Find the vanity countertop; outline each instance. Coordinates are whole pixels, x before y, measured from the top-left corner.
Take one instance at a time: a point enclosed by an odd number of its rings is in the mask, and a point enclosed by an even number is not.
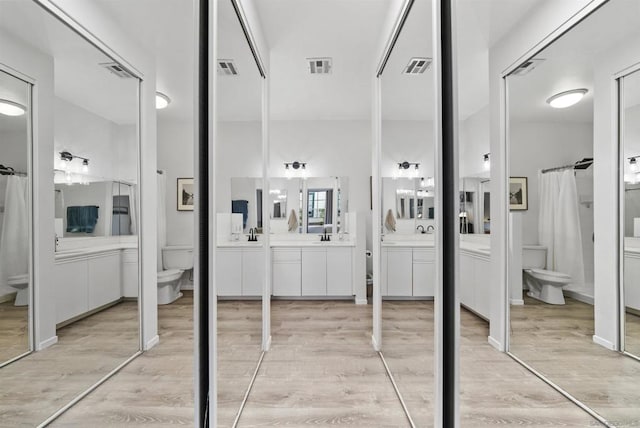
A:
[[[397,240],[395,241],[383,241],[381,244],[382,247],[387,247],[391,248],[395,247],[410,248],[434,248],[434,241],[430,240]]]
[[[323,241],[299,240],[282,240],[280,241],[271,241],[269,245],[273,248],[282,247],[296,247],[294,248],[303,247],[355,247],[355,242],[350,240],[346,240],[340,241],[340,240],[324,242]]]
[[[85,256],[114,251],[129,249],[138,249],[137,243],[115,243],[113,244],[101,245],[82,248],[78,248],[65,250],[60,250],[55,253],[54,257],[56,261]]]
[[[261,248],[264,246],[262,241],[253,242],[244,240],[242,241],[232,241],[218,242],[217,245],[218,248]]]

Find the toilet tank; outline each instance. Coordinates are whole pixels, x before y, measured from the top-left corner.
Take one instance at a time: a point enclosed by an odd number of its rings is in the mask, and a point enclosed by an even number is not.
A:
[[[185,270],[192,269],[194,265],[193,248],[192,246],[167,246],[162,249],[163,266],[165,270],[172,269],[180,269]]]
[[[522,269],[544,269],[546,266],[546,261],[547,249],[545,246],[533,245],[522,245]]]

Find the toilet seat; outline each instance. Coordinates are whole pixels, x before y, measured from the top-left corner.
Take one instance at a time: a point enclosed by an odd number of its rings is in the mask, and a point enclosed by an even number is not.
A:
[[[184,271],[179,269],[168,269],[170,270],[166,270],[158,272],[157,273],[157,278],[158,282],[167,282],[172,281],[178,278],[182,275]]]
[[[29,280],[29,276],[28,274],[24,274],[22,275],[18,275],[10,277],[7,280],[7,284],[10,286],[17,286],[24,285],[24,286],[28,285]]]
[[[560,272],[534,268],[535,269],[529,269],[529,271],[533,276],[542,281],[548,281],[556,283],[567,283],[571,282],[571,276]]]

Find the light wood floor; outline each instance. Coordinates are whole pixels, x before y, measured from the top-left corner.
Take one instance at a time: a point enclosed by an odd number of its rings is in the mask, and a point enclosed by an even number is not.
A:
[[[598,426],[598,423],[505,354],[495,350],[487,343],[488,323],[462,308],[461,313],[460,364],[461,426],[472,428],[503,426],[556,427],[579,427]],[[434,377],[434,346],[433,301],[384,301],[383,306],[383,353],[391,370],[415,423],[419,427],[433,427]]]
[[[0,427],[32,427],[43,421],[82,391],[89,387],[124,361],[138,349],[138,319],[137,302],[124,302],[85,319],[58,330],[58,343],[45,350],[31,354],[20,360],[0,369]]]
[[[370,344],[372,306],[357,306],[347,302],[302,302],[274,301],[272,307],[272,349],[266,356],[239,425],[243,427],[287,425],[291,427],[341,425],[368,427],[404,427],[408,424],[380,361]],[[66,427],[88,427],[193,425],[193,325],[191,296],[187,295],[173,304],[159,307],[161,344],[134,361],[60,418],[53,426]],[[461,406],[463,427],[478,428],[491,426],[568,427],[599,426],[591,418],[507,356],[487,345],[487,324],[463,310],[461,346]],[[433,302],[384,302],[384,353],[414,418],[420,427],[432,425],[433,381]],[[230,426],[259,354],[260,302],[221,302],[219,306],[220,334],[219,396],[220,426]],[[0,426],[20,426],[7,423],[0,418]],[[33,399],[24,409],[34,407]]]
[[[549,305],[526,296],[524,306],[511,306],[511,349],[513,353],[600,414],[618,427],[640,427],[640,363],[619,353],[608,350],[594,343],[592,339],[594,332],[593,307],[570,298],[566,298],[566,305]]]
[[[28,306],[22,306],[16,307],[11,300],[10,302],[6,302],[0,303],[0,363],[4,362],[23,354],[29,351],[28,332]]]

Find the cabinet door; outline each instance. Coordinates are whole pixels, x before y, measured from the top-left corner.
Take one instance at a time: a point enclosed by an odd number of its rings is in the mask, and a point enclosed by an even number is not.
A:
[[[218,296],[242,296],[242,253],[240,249],[218,249],[216,255],[216,284]]]
[[[353,296],[352,277],[352,248],[327,248],[327,296]]]
[[[379,278],[381,290],[381,296],[388,296],[388,249],[383,246],[381,250],[380,271],[380,278]]]
[[[466,306],[473,309],[475,306],[475,297],[474,284],[475,280],[474,263],[474,259],[467,254],[461,253],[459,258],[460,262],[460,295],[461,303]]]
[[[474,287],[475,309],[477,313],[488,319],[490,318],[490,295],[491,291],[490,274],[490,262],[487,260],[476,258],[475,261],[475,282]]]
[[[433,297],[435,289],[434,285],[435,281],[435,254],[433,249],[417,249],[413,248],[413,296],[418,297]]]
[[[412,296],[413,293],[412,286],[413,265],[412,248],[401,248],[403,249],[390,248],[388,251],[388,268],[387,272],[388,288],[388,295],[401,297],[404,296]]]
[[[302,296],[327,296],[327,253],[326,249],[306,248],[302,248]]]
[[[89,311],[88,300],[88,271],[86,258],[70,261],[72,260],[59,261],[55,263],[54,272],[54,282],[56,289],[55,297],[56,323],[62,322]]]
[[[89,290],[89,311],[115,301],[122,297],[120,251],[116,253],[110,253],[88,258]]]
[[[288,262],[273,262],[273,295],[276,296],[290,297],[301,296],[301,266],[300,262]]]
[[[632,253],[625,253],[624,260],[624,275],[624,302],[625,306],[636,310],[640,310],[640,256]]]
[[[242,253],[242,296],[261,296],[263,290],[265,266],[265,257],[262,249],[244,249]]]

